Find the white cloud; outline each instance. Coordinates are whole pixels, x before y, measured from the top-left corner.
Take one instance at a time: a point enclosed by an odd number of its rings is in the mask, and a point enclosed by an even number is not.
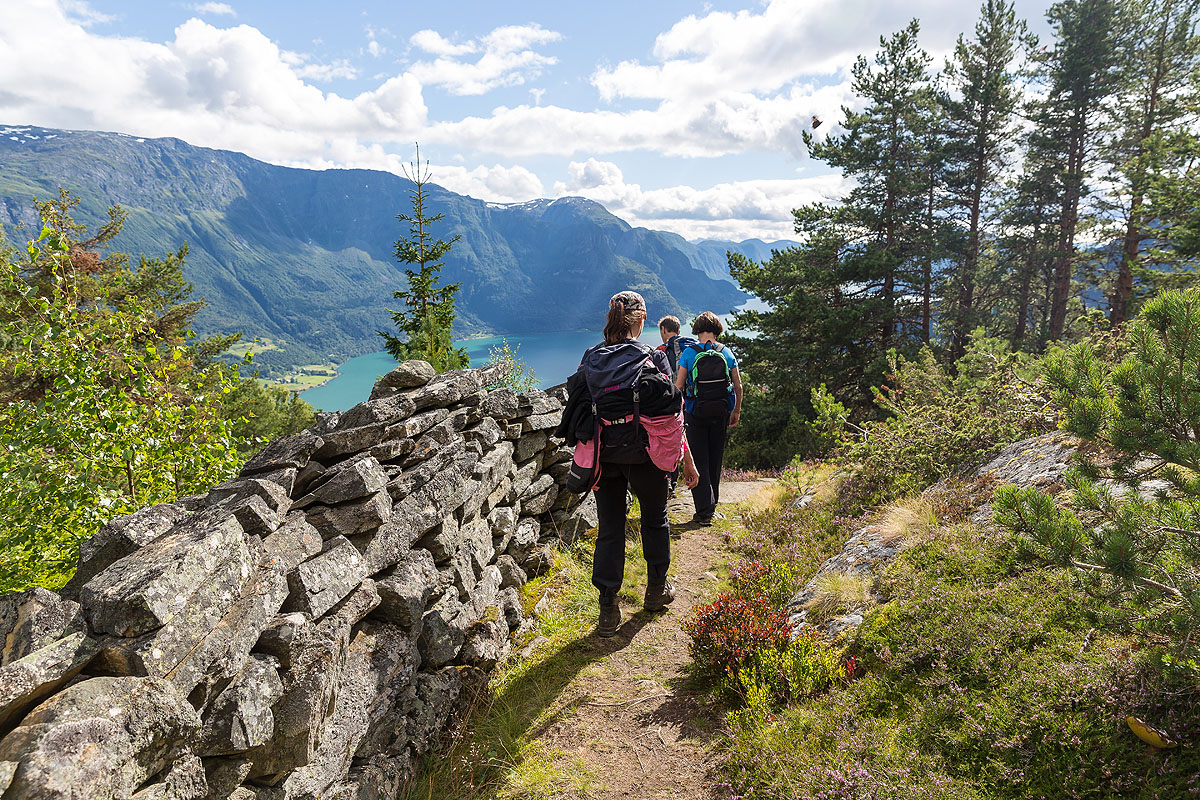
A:
[[[61,6],[65,16],[81,26],[88,27],[95,24],[102,24],[114,21],[116,16],[94,10],[86,0],[62,0]]]
[[[221,2],[203,2],[192,6],[193,10],[200,14],[237,16],[236,11],[229,4]]]
[[[360,71],[347,59],[338,59],[326,64],[308,62],[307,57],[303,57],[301,62],[293,66],[294,73],[301,79],[308,79],[318,82],[327,82],[337,79],[354,79],[358,77]]]
[[[54,0],[19,0],[6,6],[6,23],[0,30],[0,118],[54,127],[130,131],[142,136],[179,136],[195,144],[236,150],[276,163],[328,163],[370,152],[371,142],[411,141],[418,137],[427,120],[419,81],[408,75],[394,76],[351,98],[324,92],[304,80],[304,57],[284,51],[254,27],[218,28],[194,18],[176,28],[173,40],[160,44],[132,38],[96,35],[68,16]],[[72,53],[71,70],[40,56],[51,51]],[[334,64],[324,70],[331,76],[345,66]]]
[[[684,185],[648,190],[637,184],[626,183],[622,172],[616,164],[589,158],[585,161],[571,162],[568,167],[568,180],[554,183],[553,196],[583,196],[601,203],[613,213],[636,225],[676,232],[690,239],[708,238],[741,239],[756,237],[766,239],[794,238],[790,209],[812,202],[836,200],[847,191],[848,183],[840,175],[778,180],[750,180],[724,183],[702,189]]]
[[[455,95],[481,95],[497,87],[520,85],[557,62],[556,58],[540,54],[532,47],[560,40],[562,34],[533,25],[499,27],[479,39],[456,44],[432,30],[422,30],[410,37],[410,43],[415,47],[436,56],[433,61],[417,61],[409,70],[423,85],[440,86]],[[464,60],[460,57],[479,53],[479,57],[472,61]]]

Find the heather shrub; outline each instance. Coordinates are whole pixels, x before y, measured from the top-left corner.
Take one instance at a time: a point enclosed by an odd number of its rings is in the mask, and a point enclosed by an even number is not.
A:
[[[1190,797],[1200,788],[1200,755],[1186,745],[1200,735],[1200,691],[1186,668],[1171,663],[1166,645],[1117,632],[1102,623],[1119,613],[1119,594],[1104,604],[1079,592],[1069,572],[1045,567],[1030,569],[1007,541],[987,542],[974,527],[951,525],[903,552],[878,580],[886,602],[872,611],[850,641],[849,653],[866,674],[852,681],[834,680],[819,698],[802,698],[760,719],[743,715],[729,733],[729,775],[735,794],[748,798],[999,798]],[[1124,716],[1138,716],[1185,744],[1177,750],[1152,751],[1129,731]]]

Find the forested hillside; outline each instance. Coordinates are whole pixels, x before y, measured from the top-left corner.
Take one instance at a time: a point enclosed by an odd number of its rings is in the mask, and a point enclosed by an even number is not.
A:
[[[243,332],[245,339],[269,338],[279,349],[259,349],[259,365],[266,372],[299,364],[335,362],[380,348],[375,331],[387,325],[386,303],[405,280],[391,253],[401,228],[394,215],[406,209],[411,182],[390,173],[364,170],[307,170],[272,166],[236,153],[191,146],[176,139],[141,139],[119,134],[8,127],[0,135],[0,224],[37,227],[32,199],[56,198],[60,185],[84,201],[77,216],[87,225],[99,222],[110,205],[121,204],[130,214],[116,247],[131,253],[154,253],[186,243],[190,249],[184,275],[209,304],[195,319],[200,334]],[[491,204],[431,186],[430,209],[447,216],[438,235],[463,238],[446,259],[445,281],[462,282],[457,333],[524,333],[600,329],[607,298],[620,289],[636,286],[661,313],[729,311],[747,297],[728,277],[725,252],[732,247],[754,258],[770,257],[770,246],[758,241],[689,243],[677,235],[632,227],[590,200],[567,198],[506,206]],[[572,310],[562,308],[561,297],[573,297]]]
[[[799,245],[761,263],[733,254],[729,267],[741,286],[771,306],[739,317],[734,326],[758,333],[734,343],[753,384],[734,453],[745,461],[782,463],[799,451],[821,446],[810,424],[816,412],[811,393],[822,384],[857,416],[886,414],[894,386],[888,353],[910,360],[925,346],[947,365],[963,355],[975,330],[1004,343],[1005,350],[1031,352],[1117,326],[1161,287],[1194,284],[1200,216],[1200,139],[1198,135],[1200,45],[1195,34],[1196,4],[1190,0],[1071,0],[1054,4],[1047,15],[1054,36],[1039,42],[1008,3],[987,0],[974,31],[964,33],[943,65],[921,48],[919,20],[880,39],[878,51],[860,56],[853,70],[854,108],[845,108],[841,129],[806,133],[810,154],[856,182],[842,203],[818,203],[793,210]]]

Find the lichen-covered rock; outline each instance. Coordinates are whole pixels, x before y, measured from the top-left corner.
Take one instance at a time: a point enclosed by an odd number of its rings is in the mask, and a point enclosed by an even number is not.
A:
[[[550,476],[543,474],[520,498],[524,513],[535,515],[546,513],[552,509],[559,493],[558,487]],[[544,490],[537,494],[531,496],[532,491],[541,483],[544,477],[546,483]]]
[[[393,510],[391,499],[387,492],[381,490],[368,497],[350,502],[332,506],[318,505],[310,507],[307,512],[307,521],[326,539],[338,536],[351,537],[373,531],[389,520]]]
[[[540,534],[540,526],[537,520],[530,517],[521,517],[510,541],[506,552],[513,557],[520,564],[527,560],[537,546]]]
[[[344,413],[339,420],[334,432],[342,430],[381,423],[395,423],[412,415],[416,409],[413,400],[404,394],[394,394],[389,396],[371,399],[355,406]]]
[[[322,553],[297,566],[287,577],[290,593],[284,605],[284,611],[302,611],[314,618],[321,616],[353,591],[367,575],[366,567],[356,547],[344,537],[337,536],[325,542]]]
[[[503,432],[493,418],[485,417],[479,423],[464,430],[464,437],[469,441],[476,441],[480,443],[485,451],[493,446],[502,439]]]
[[[31,800],[104,800],[130,797],[144,782],[168,768],[183,752],[184,745],[201,726],[194,708],[167,682],[156,678],[97,677],[72,685],[32,710],[13,731],[0,740],[0,760],[21,763],[6,795]]]
[[[540,390],[533,390],[519,395],[519,403],[522,413],[527,415],[531,414],[536,415],[554,412],[562,410],[562,403],[558,398]]]
[[[193,594],[215,584],[224,587],[232,574],[248,576],[254,560],[243,530],[231,513],[220,508],[193,514],[168,532],[134,553],[115,562],[91,579],[81,590],[81,604],[93,631],[125,637],[138,636],[162,626],[189,605]]]
[[[302,469],[324,443],[322,437],[309,431],[282,437],[273,440],[261,451],[247,462],[240,474],[247,476],[288,468]]]
[[[278,663],[273,657],[261,654],[253,654],[244,667],[205,709],[196,750],[203,756],[212,756],[237,754],[268,743],[274,731],[273,706],[283,693],[283,685],[278,673]]]
[[[73,598],[78,596],[79,589],[93,577],[118,560],[136,551],[168,531],[192,513],[179,504],[159,504],[142,509],[130,515],[113,520],[104,526],[93,536],[81,543],[78,566],[75,574],[64,589],[64,594]]]
[[[129,800],[204,800],[209,794],[206,776],[203,764],[200,758],[190,753],[186,753],[175,759],[162,781],[150,785],[142,789],[132,796]]]
[[[64,686],[80,672],[99,651],[99,644],[82,632],[75,632],[57,641],[51,642],[17,660],[0,667],[0,730],[7,729],[32,707]]]
[[[459,599],[458,589],[450,588],[441,597],[423,616],[422,628],[418,643],[421,656],[421,665],[424,670],[434,669],[448,663],[456,657],[465,639],[466,630],[471,621],[467,608]]]
[[[408,360],[401,363],[395,368],[383,376],[377,381],[376,386],[400,389],[407,389],[426,385],[437,375],[436,371],[428,362],[417,360]]]
[[[224,504],[231,505],[251,497],[259,497],[274,511],[282,515],[287,513],[291,502],[284,487],[261,476],[250,478],[240,478],[220,484],[209,491],[206,500],[209,505]]]
[[[236,505],[231,508],[232,513],[245,532],[253,536],[265,537],[280,527],[283,522],[283,516],[268,506],[264,500],[257,496],[251,496],[242,500]]]
[[[508,420],[520,416],[520,403],[517,395],[511,388],[501,387],[487,393],[482,402],[482,411],[485,415],[502,420]]]
[[[516,442],[514,458],[519,464],[527,461],[544,450],[548,441],[548,435],[541,430],[525,434]]]
[[[494,550],[498,553],[504,553],[516,528],[517,512],[512,506],[502,506],[490,509],[486,518],[492,533]]]
[[[294,507],[301,508],[318,503],[329,505],[341,504],[378,493],[383,490],[388,481],[387,474],[377,460],[371,456],[342,464],[326,473],[319,485],[310,489],[305,496],[295,501]]]
[[[543,414],[536,414],[522,419],[522,431],[526,433],[533,432],[546,432],[554,429],[560,424],[562,415],[561,409],[552,412]]]
[[[284,524],[277,530],[262,540],[264,556],[274,560],[285,574],[296,568],[299,564],[320,553],[323,548],[323,541],[319,532],[310,524],[302,513],[297,512],[288,517]]]
[[[80,605],[42,587],[34,587],[29,589],[0,596],[0,666],[6,665],[27,655],[70,634],[87,631]]]
[[[398,501],[424,486],[438,473],[465,451],[464,441],[460,439],[449,443],[421,464],[406,469],[390,481],[387,488],[391,497]]]
[[[406,554],[388,575],[379,578],[376,582],[381,601],[373,616],[384,621],[395,624],[409,631],[413,638],[419,635],[422,617],[428,600],[438,583],[439,575],[432,555],[424,549],[415,549]]]
[[[385,440],[385,431],[390,423],[384,422],[378,422],[350,428],[341,428],[323,435],[321,447],[313,453],[314,458],[325,464],[332,463],[353,454],[364,451]]]
[[[528,577],[524,571],[520,567],[512,556],[508,555],[502,555],[496,561],[496,566],[501,575],[501,588],[518,587],[522,586],[527,582]]]
[[[352,628],[379,604],[379,596],[372,581],[368,580],[321,619],[314,622],[299,613],[285,615],[264,631],[255,650],[275,657],[281,665],[284,693],[273,709],[275,732],[267,744],[248,753],[252,761],[250,778],[266,778],[306,765],[317,755],[326,717],[331,713],[348,653]]]
[[[460,653],[460,660],[463,664],[482,669],[489,670],[506,657],[511,650],[507,622],[497,609],[491,609],[495,612],[491,618],[487,618],[471,626]]]
[[[414,415],[407,419],[389,426],[386,432],[388,438],[407,439],[415,438],[444,421],[450,416],[450,410],[443,408],[436,408]]]

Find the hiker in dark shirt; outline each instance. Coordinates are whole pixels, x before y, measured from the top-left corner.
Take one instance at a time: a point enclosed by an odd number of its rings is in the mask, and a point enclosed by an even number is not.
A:
[[[666,394],[656,399],[670,398],[673,408],[655,408],[655,400],[642,391],[639,424],[634,424],[635,446],[616,446],[602,435],[599,459],[602,471],[596,488],[598,531],[593,567],[593,583],[600,593],[600,609],[597,633],[604,638],[615,634],[622,620],[616,596],[623,582],[626,537],[625,530],[627,489],[636,496],[640,504],[642,545],[648,573],[643,609],[652,612],[662,612],[674,598],[674,588],[667,578],[670,556],[670,533],[667,511],[669,477],[681,454],[686,485],[694,486],[699,478],[682,433],[681,399],[672,386],[670,368],[665,354],[637,341],[646,320],[646,305],[640,294],[624,290],[611,299],[601,348],[609,346],[615,357],[648,360],[659,380],[641,383],[645,387],[662,386]],[[585,365],[594,362],[589,357],[597,348],[585,352]],[[626,420],[634,418],[632,407],[627,414]],[[602,406],[600,415],[608,419]],[[611,433],[616,427],[606,425]]]
[[[663,343],[655,349],[666,353],[670,368],[670,375],[674,380],[677,370],[679,357],[685,345],[696,342],[689,337],[681,336],[681,324],[679,319],[674,316],[668,315],[661,318],[658,323],[659,331]],[[682,464],[681,464],[670,477],[668,490],[669,496],[674,496]]]
[[[717,338],[723,331],[723,324],[715,314],[706,310],[693,321],[692,332],[699,340],[684,348],[681,354],[676,375],[677,386],[684,391],[687,438],[699,475],[699,482],[692,490],[695,513],[692,521],[700,525],[711,525],[719,497],[719,487],[728,428],[736,426],[740,419],[743,394],[740,372],[733,353],[718,342]]]

